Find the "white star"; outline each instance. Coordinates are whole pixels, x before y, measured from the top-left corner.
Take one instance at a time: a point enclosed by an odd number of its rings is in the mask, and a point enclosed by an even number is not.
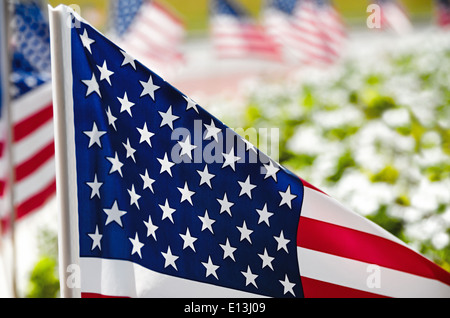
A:
[[[228,154],[224,153],[222,154],[225,160],[223,164],[222,169],[228,166],[230,166],[234,172],[235,170],[235,163],[241,159],[241,158],[234,155],[234,148],[233,146]]]
[[[95,43],[95,40],[90,39],[87,32],[87,29],[85,29],[83,35],[80,35],[80,38],[84,47],[92,54],[91,48],[91,44]]]
[[[124,59],[121,65],[122,66],[126,66],[124,65],[130,64],[136,71],[136,67],[135,60],[132,56],[127,53],[123,51],[121,51],[121,52],[124,57]]]
[[[85,84],[87,87],[86,95],[85,96],[87,97],[94,92],[97,93],[100,98],[102,97],[100,90],[99,85],[96,79],[94,74],[92,74],[92,78],[89,80],[82,80],[83,84]]]
[[[256,209],[256,211],[259,215],[260,217],[258,223],[259,224],[263,222],[264,222],[270,227],[269,219],[274,213],[268,211],[267,208],[267,203],[266,203],[263,208],[262,210]]]
[[[284,294],[287,294],[289,292],[294,296],[295,296],[295,292],[294,294],[293,288],[296,284],[295,283],[291,283],[288,279],[287,273],[285,276],[285,280],[284,281],[280,280],[278,281],[283,285],[284,289]]]
[[[101,251],[101,240],[103,235],[101,234],[99,234],[98,226],[96,226],[96,228],[95,233],[91,234],[88,234],[91,239],[93,240],[91,250],[94,250],[97,246]]]
[[[131,190],[127,190],[130,196],[130,206],[134,204],[136,206],[139,211],[140,209],[138,201],[141,197],[140,195],[136,194],[134,185],[133,184]]]
[[[208,140],[212,137],[214,138],[217,143],[218,141],[218,134],[221,133],[221,129],[216,127],[214,121],[214,120],[211,119],[211,123],[210,125],[204,124],[204,125],[207,130],[205,133],[204,140]]]
[[[243,138],[242,137],[242,141],[246,144],[246,151],[253,150],[256,154],[257,150],[256,147],[249,141],[247,139]]]
[[[110,77],[115,73],[109,70],[108,71],[106,60],[105,60],[102,67],[98,66],[97,67],[101,73],[100,76],[100,81],[105,80],[109,83],[110,87],[112,85],[111,82]]]
[[[148,81],[149,82],[140,81],[141,86],[142,84],[143,90],[140,96],[141,97],[148,95],[155,101],[155,91],[159,89],[160,87],[156,85],[154,85],[153,80],[151,74]]]
[[[163,212],[162,219],[160,220],[163,220],[167,218],[174,224],[173,218],[172,215],[176,210],[170,207],[168,201],[167,197],[164,205],[159,205]]]
[[[248,284],[252,284],[257,288],[258,288],[256,283],[255,281],[258,276],[258,275],[253,274],[251,271],[250,266],[248,266],[247,272],[241,271],[241,273],[245,276],[246,280],[246,286],[250,285]]]
[[[166,113],[162,112],[158,112],[162,118],[162,120],[160,126],[161,127],[163,127],[165,125],[169,126],[173,131],[173,122],[178,119],[179,119],[179,117],[172,114],[172,106],[170,106],[167,111]]]
[[[117,129],[115,125],[115,121],[118,119],[116,117],[112,115],[109,105],[108,107],[107,114],[108,120],[108,124],[112,126],[113,126],[114,130],[117,131]]]
[[[142,129],[138,128],[137,129],[141,136],[140,139],[140,144],[146,141],[151,148],[152,146],[150,139],[151,138],[156,134],[153,133],[148,131],[147,124],[145,123],[143,128]]]
[[[233,254],[236,250],[237,248],[231,246],[229,242],[229,241],[228,237],[225,244],[219,244],[222,249],[223,249],[224,253],[223,259],[227,258],[225,257],[229,257],[234,261],[235,261],[234,254]]]
[[[258,255],[262,260],[262,268],[266,267],[267,266],[271,268],[273,272],[273,269],[274,271],[272,264],[273,259],[274,261],[274,257],[270,257],[267,252],[267,251],[266,247],[263,254],[258,254]]]
[[[186,200],[193,206],[192,200],[191,198],[195,193],[196,192],[192,191],[189,190],[187,182],[185,182],[184,188],[177,188],[180,192],[182,194],[181,198],[180,203],[186,201]]]
[[[155,240],[155,241],[157,240],[156,235],[156,231],[158,228],[158,226],[154,225],[152,221],[151,216],[149,216],[149,218],[148,222],[143,221],[145,225],[147,228],[147,237],[152,236]]]
[[[275,182],[277,182],[277,174],[280,170],[280,168],[274,165],[272,161],[270,160],[268,165],[264,164],[264,169],[265,167],[266,173],[264,179],[266,179],[270,177],[272,177]]]
[[[215,177],[215,175],[209,173],[208,169],[208,165],[205,165],[205,167],[203,171],[197,170],[197,171],[201,178],[200,182],[200,186],[205,183],[212,189],[211,180],[211,179]]]
[[[194,245],[194,242],[198,239],[196,238],[191,236],[189,229],[188,227],[186,230],[186,234],[180,234],[180,235],[184,242],[183,246],[183,250],[189,247],[195,252],[196,252]]]
[[[288,254],[288,250],[287,245],[290,241],[291,240],[285,239],[284,235],[283,230],[282,230],[279,237],[274,236],[274,238],[277,242],[278,243],[277,250],[278,252],[280,249],[284,249]]]
[[[289,208],[292,208],[292,200],[293,200],[298,196],[296,195],[291,194],[291,191],[290,184],[285,192],[279,191],[279,193],[282,199],[279,205],[280,206],[284,205],[285,204],[289,206]]]
[[[84,131],[83,133],[89,137],[90,139],[89,143],[88,148],[90,148],[95,144],[97,144],[100,148],[102,147],[101,143],[100,138],[108,132],[104,131],[99,131],[95,122],[93,123],[93,127],[91,131]]]
[[[252,244],[250,236],[253,232],[253,230],[248,229],[245,220],[242,227],[237,226],[237,229],[241,232],[240,241],[242,241],[245,239],[251,244]]]
[[[136,164],[136,161],[134,155],[134,154],[136,151],[135,149],[131,147],[129,140],[129,138],[127,138],[127,143],[122,143],[126,150],[127,154],[126,153],[126,158],[127,158],[131,157]]]
[[[209,230],[213,235],[214,233],[212,228],[212,224],[215,223],[215,220],[209,218],[208,212],[209,211],[205,210],[205,214],[204,217],[199,216],[200,219],[202,223],[202,227],[201,231],[204,231],[205,229],[209,229]]]
[[[121,112],[127,111],[132,118],[131,106],[132,108],[135,104],[129,101],[128,98],[126,91],[123,98],[119,98],[118,96],[118,99],[121,104],[121,108],[120,112],[123,113]]]
[[[127,213],[128,212],[119,210],[118,205],[116,200],[111,208],[112,209],[103,209],[103,210],[107,215],[107,219],[105,223],[105,225],[107,225],[112,222],[114,221],[115,222],[120,226],[122,227],[122,224],[121,217]]]
[[[196,102],[194,101],[190,98],[186,96],[183,96],[183,97],[187,102],[186,111],[190,109],[194,109],[198,114],[200,112],[198,111]]]
[[[250,176],[248,176],[245,182],[242,182],[238,181],[239,185],[240,185],[241,189],[239,196],[241,196],[245,194],[251,199],[252,198],[251,194],[251,190],[253,190],[257,186],[250,183]]]
[[[146,168],[145,173],[145,175],[140,175],[144,183],[143,188],[144,191],[148,187],[153,194],[154,192],[152,185],[155,181],[156,180],[152,179],[148,176],[148,172]]]
[[[224,195],[224,197],[221,201],[221,199],[217,199],[217,200],[221,206],[220,214],[221,214],[226,211],[230,216],[232,216],[230,208],[235,204],[233,202],[229,202],[227,196],[226,192]]]
[[[210,276],[208,275],[213,275],[217,280],[218,278],[217,274],[216,272],[219,267],[219,266],[213,264],[210,255],[207,263],[203,262],[202,263],[204,267],[205,265],[206,271],[206,277]]]
[[[112,165],[110,170],[109,174],[111,174],[117,171],[121,175],[119,176],[123,177],[121,169],[123,165],[119,160],[117,152],[115,152],[115,156],[114,158],[110,157],[105,158],[110,161]]]
[[[190,138],[189,134],[186,138],[186,139],[184,142],[178,141],[178,143],[181,147],[180,157],[184,155],[187,155],[192,161],[192,151],[197,148],[197,146],[190,143]]]
[[[91,189],[91,194],[90,198],[91,200],[94,196],[98,196],[98,198],[102,198],[100,196],[99,188],[104,184],[102,182],[98,182],[97,178],[97,174],[95,174],[93,182],[86,182],[86,183]]]
[[[132,255],[136,253],[138,254],[141,259],[142,259],[141,250],[141,248],[145,245],[139,241],[138,233],[136,232],[134,240],[133,238],[129,238],[129,239],[133,246],[131,254]]]
[[[157,158],[157,159],[161,165],[160,175],[161,174],[164,172],[167,172],[171,177],[172,175],[171,168],[175,165],[174,163],[168,160],[168,157],[166,152],[165,155],[163,159],[161,159]]]
[[[167,268],[168,266],[172,266],[174,269],[178,271],[175,262],[179,257],[172,254],[170,247],[169,245],[167,252],[168,253],[161,252],[161,253],[165,259],[165,263],[164,268]]]

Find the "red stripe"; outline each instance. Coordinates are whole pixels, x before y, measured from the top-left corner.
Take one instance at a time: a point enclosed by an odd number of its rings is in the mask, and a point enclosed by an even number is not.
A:
[[[50,141],[52,142],[46,146],[30,158],[19,165],[16,166],[16,181],[19,182],[30,175],[38,169],[45,163],[49,160],[54,157],[55,153],[54,141]]]
[[[419,254],[406,247],[387,239],[371,234],[325,222],[305,217],[300,217],[297,236],[297,245],[309,249],[381,266],[432,279],[436,279],[450,286],[450,274],[443,269]]]
[[[18,219],[22,218],[37,209],[43,206],[47,201],[50,198],[55,194],[56,190],[56,179],[54,179],[49,185],[44,188],[39,192],[33,196],[29,198],[17,206],[17,217]]]
[[[6,181],[4,180],[0,180],[0,197],[3,197],[5,193],[6,185]]]
[[[129,298],[131,297],[127,297],[109,296],[96,293],[81,293],[81,298],[113,298]]]
[[[42,126],[49,121],[53,119],[53,106],[54,105],[50,104],[38,112],[14,125],[14,139],[16,143],[29,135],[37,129]]]
[[[162,4],[157,1],[153,1],[152,4],[155,8],[159,10],[164,14],[165,14],[175,23],[179,25],[184,28],[185,26],[185,24],[182,18],[180,17],[173,11],[167,7],[163,6]]]
[[[327,194],[313,185],[306,181],[301,178],[300,179],[304,186],[327,195]]]
[[[350,288],[309,278],[305,277],[301,277],[302,286],[305,298],[388,298],[388,297],[359,290]]]

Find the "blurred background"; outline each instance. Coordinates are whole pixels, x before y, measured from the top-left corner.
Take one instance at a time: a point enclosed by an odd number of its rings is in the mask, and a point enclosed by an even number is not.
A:
[[[64,1],[50,0],[50,5],[66,4],[77,10],[82,17],[136,56],[141,55],[147,65],[229,126],[235,128],[279,128],[279,140],[272,141],[279,146],[278,161],[296,174],[318,187],[351,209],[375,222],[450,272],[450,2],[429,0],[375,1],[348,0],[318,1],[317,7],[307,5],[302,10],[290,6],[291,1],[237,0],[231,8],[220,1],[158,0],[166,16],[161,20],[170,42],[168,47],[156,46],[168,59],[162,60],[148,55],[136,44],[143,34],[134,35],[133,30],[144,28],[138,12],[142,7],[142,1],[115,2],[111,1],[68,0]],[[57,213],[52,195],[36,210],[17,222],[17,297],[57,297],[59,288],[57,268]],[[233,37],[243,47],[230,49],[223,34]],[[297,28],[308,35],[300,40],[288,30]],[[272,43],[261,51],[262,43],[251,43],[253,38]],[[0,265],[0,272],[10,273],[9,265]],[[2,291],[0,285],[0,296],[11,296],[8,291]],[[267,39],[261,30],[269,30]],[[294,22],[300,16],[302,23]]]

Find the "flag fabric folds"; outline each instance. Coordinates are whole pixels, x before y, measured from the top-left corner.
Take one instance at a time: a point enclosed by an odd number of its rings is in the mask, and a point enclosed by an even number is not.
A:
[[[13,137],[11,149],[6,149],[7,144],[6,121],[5,115],[1,117],[1,123],[2,131],[0,137],[0,142],[2,150],[0,154],[0,171],[2,215],[0,215],[0,220],[4,227],[8,227],[9,219],[6,192],[10,185],[8,181],[8,162],[7,151],[12,151],[14,160],[15,178],[14,185],[16,212],[16,219],[20,219],[43,206],[48,199],[54,195],[56,189],[54,149],[53,114],[51,79],[50,42],[48,21],[42,12],[38,2],[33,1],[26,3],[17,2],[14,6],[14,13],[13,18],[15,23],[13,47],[12,68],[10,93],[11,97],[11,112]]]
[[[62,215],[60,239],[64,242],[60,248],[63,295],[90,297],[413,297],[450,297],[450,274],[428,260],[370,221],[346,209],[329,196],[296,176],[272,160],[189,98],[84,22],[70,29],[63,23],[69,14],[74,19],[79,19],[63,5],[51,11],[52,30],[53,74],[63,76],[64,80],[54,81],[56,128],[62,134],[57,136],[57,149],[59,201],[68,214]],[[79,265],[80,284],[67,287],[67,266]]]
[[[346,38],[345,26],[339,14],[329,1],[319,0],[272,0],[267,3],[264,12],[264,22],[272,37],[283,47],[288,59],[306,64],[319,65],[325,65],[334,63],[342,54]]]
[[[122,47],[148,65],[164,73],[171,74],[184,63],[184,57],[182,51],[182,47],[185,37],[185,27],[183,22],[177,15],[164,5],[157,1],[143,0],[116,0],[111,2],[112,20],[112,27],[120,45]]]
[[[211,16],[210,20],[211,28],[211,34],[214,50],[218,57],[225,58],[259,58],[271,60],[281,60],[281,54],[279,46],[267,33],[264,27],[260,25],[253,20],[243,6],[233,0],[211,0],[210,5]]]

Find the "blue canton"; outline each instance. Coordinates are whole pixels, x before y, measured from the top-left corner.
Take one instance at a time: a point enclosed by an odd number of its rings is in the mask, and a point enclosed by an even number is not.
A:
[[[272,297],[303,297],[297,255],[297,230],[303,198],[303,186],[300,179],[272,161],[189,98],[109,41],[87,24],[81,23],[81,27],[72,29],[72,62],[75,136],[79,216],[80,256],[132,261],[156,272],[205,283]],[[215,160],[195,160],[207,153]]]

